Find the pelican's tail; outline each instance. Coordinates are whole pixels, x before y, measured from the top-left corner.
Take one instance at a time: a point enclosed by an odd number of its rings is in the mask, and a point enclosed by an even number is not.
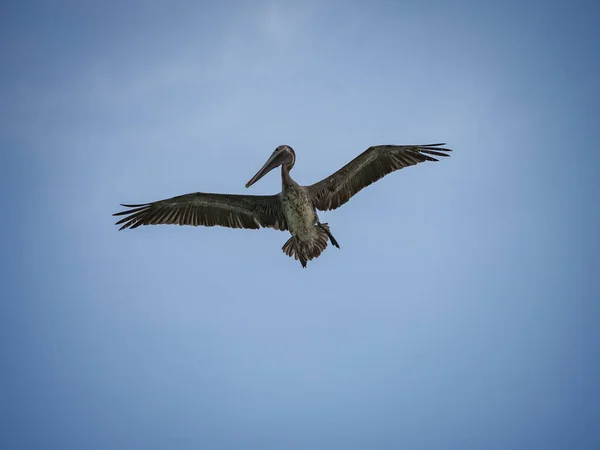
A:
[[[295,260],[299,260],[304,268],[306,267],[308,261],[318,257],[324,251],[327,246],[328,237],[330,236],[329,227],[327,223],[323,223],[315,226],[315,236],[311,241],[307,242],[298,240],[297,237],[293,236],[286,242],[282,248],[283,252],[287,255],[294,258]]]

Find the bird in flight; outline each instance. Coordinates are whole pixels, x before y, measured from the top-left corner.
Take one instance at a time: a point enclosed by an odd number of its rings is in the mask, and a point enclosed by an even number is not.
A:
[[[247,189],[276,167],[281,166],[282,191],[275,195],[249,195],[202,193],[192,193],[144,204],[121,204],[127,209],[112,215],[123,216],[115,225],[121,225],[120,231],[127,228],[133,229],[143,225],[171,224],[201,226],[218,226],[253,229],[264,227],[290,232],[291,236],[282,248],[285,254],[298,260],[304,268],[308,261],[318,257],[326,248],[329,240],[336,248],[340,246],[333,236],[327,223],[321,223],[316,211],[334,210],[344,204],[358,192],[391,172],[427,161],[439,161],[435,157],[447,157],[451,150],[442,143],[424,145],[384,145],[372,146],[329,177],[309,186],[298,185],[289,175],[296,161],[295,151],[289,145],[281,145],[277,147],[262,167],[246,184]]]

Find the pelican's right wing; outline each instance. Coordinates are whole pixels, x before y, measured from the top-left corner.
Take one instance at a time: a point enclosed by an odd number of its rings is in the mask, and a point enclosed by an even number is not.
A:
[[[427,145],[381,145],[371,147],[358,156],[336,172],[319,182],[307,187],[315,205],[320,210],[325,211],[335,209],[342,205],[358,192],[391,172],[426,161],[439,161],[433,156],[446,157],[451,150],[442,146],[446,144],[429,144]]]
[[[201,226],[221,226],[235,228],[257,229],[261,227],[268,227],[280,230],[287,230],[287,226],[281,205],[279,195],[263,196],[202,193],[193,193],[145,204],[122,204],[127,210],[112,214],[116,216],[125,216],[115,224],[122,225],[120,230],[127,228],[136,228],[142,225],[171,224]]]

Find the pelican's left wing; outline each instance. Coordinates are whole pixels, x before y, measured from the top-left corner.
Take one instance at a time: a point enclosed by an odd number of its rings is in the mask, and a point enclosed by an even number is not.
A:
[[[202,193],[193,193],[145,204],[122,204],[129,209],[112,215],[117,216],[125,216],[115,224],[122,225],[120,230],[127,228],[136,228],[142,225],[171,224],[199,226],[221,226],[235,228],[257,229],[261,227],[268,227],[280,230],[287,230],[287,225],[282,211],[279,195],[264,196]]]

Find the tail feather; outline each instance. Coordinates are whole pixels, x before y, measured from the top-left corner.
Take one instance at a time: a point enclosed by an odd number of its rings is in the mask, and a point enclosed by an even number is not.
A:
[[[293,236],[286,242],[282,248],[283,252],[287,255],[294,258],[295,260],[299,260],[304,268],[306,267],[308,261],[318,257],[324,251],[327,246],[329,226],[325,223],[320,225],[325,228],[325,230],[315,226],[316,238],[309,242],[304,242],[297,239],[297,237]]]

